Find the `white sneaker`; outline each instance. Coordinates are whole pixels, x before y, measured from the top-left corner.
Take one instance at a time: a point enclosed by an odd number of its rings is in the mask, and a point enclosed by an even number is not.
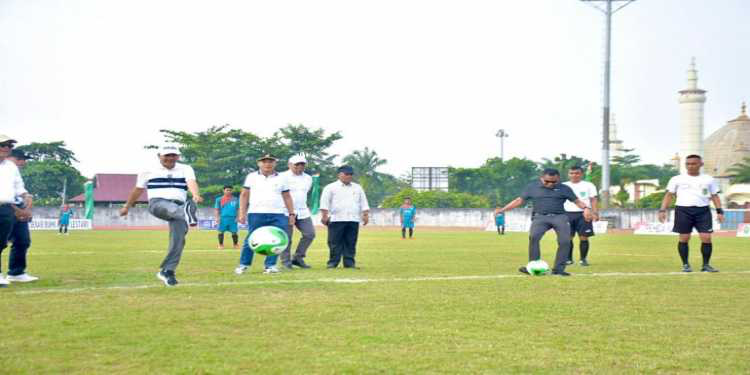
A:
[[[240,265],[236,267],[234,271],[236,273],[234,274],[240,275],[244,273],[248,268],[249,267],[244,265]]]
[[[278,268],[274,266],[270,266],[270,267],[265,268],[264,274],[269,274],[278,273],[280,272]]]
[[[7,280],[3,274],[0,274],[0,288],[7,287],[10,285],[10,281]]]
[[[22,283],[31,282],[35,281],[39,279],[38,277],[32,276],[26,273],[19,275],[8,275],[7,277],[7,281],[12,282],[18,282]]]

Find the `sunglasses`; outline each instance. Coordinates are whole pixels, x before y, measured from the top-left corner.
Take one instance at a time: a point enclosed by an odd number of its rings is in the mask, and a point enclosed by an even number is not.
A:
[[[543,179],[544,180],[542,180],[544,184],[554,184],[558,182],[554,180],[552,180],[552,181]]]
[[[11,148],[11,149],[14,148],[14,143],[8,142],[3,142],[5,143],[0,143],[0,147]]]

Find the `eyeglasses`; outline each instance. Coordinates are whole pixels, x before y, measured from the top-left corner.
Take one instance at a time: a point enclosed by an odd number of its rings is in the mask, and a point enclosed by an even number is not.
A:
[[[5,143],[0,143],[0,147],[11,148],[11,149],[14,148],[14,143],[10,142],[3,142]]]

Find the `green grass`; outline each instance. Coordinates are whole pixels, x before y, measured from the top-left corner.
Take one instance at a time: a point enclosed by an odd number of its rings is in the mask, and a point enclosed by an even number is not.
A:
[[[723,272],[716,274],[668,274],[680,270],[674,236],[605,235],[593,238],[589,268],[570,267],[573,278],[519,276],[515,270],[526,262],[527,236],[513,233],[502,237],[490,232],[418,231],[415,241],[401,240],[398,232],[370,228],[362,230],[357,258],[362,270],[325,270],[325,232],[320,232],[307,258],[313,269],[263,276],[258,257],[250,273],[238,277],[232,272],[239,255],[238,250],[215,250],[215,232],[191,232],[178,274],[181,286],[167,289],[154,276],[166,248],[167,232],[153,231],[111,232],[75,232],[67,238],[48,232],[34,232],[29,271],[43,279],[33,284],[16,284],[0,291],[0,314],[4,317],[0,349],[0,374],[271,373],[275,374],[554,373],[749,373],[750,361],[750,243],[746,238],[716,238],[713,264]],[[554,234],[547,234],[542,254],[549,263],[554,258]],[[692,264],[701,265],[697,242],[692,242]],[[333,282],[337,279],[365,279],[371,282]]]

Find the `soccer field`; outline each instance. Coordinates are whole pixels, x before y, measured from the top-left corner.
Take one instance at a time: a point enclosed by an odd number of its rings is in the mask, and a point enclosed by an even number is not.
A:
[[[177,275],[181,285],[168,289],[154,277],[166,249],[167,231],[105,231],[75,232],[66,237],[49,232],[33,232],[29,272],[42,278],[39,282],[0,289],[0,314],[4,317],[0,353],[1,374],[177,373],[188,374],[260,373],[284,374],[435,373],[750,373],[750,241],[741,238],[715,237],[713,265],[722,271],[717,274],[681,274],[674,236],[605,235],[592,238],[591,267],[569,266],[572,277],[533,277],[517,274],[517,268],[526,263],[527,235],[418,230],[414,240],[401,240],[399,231],[367,228],[361,232],[357,259],[360,270],[325,270],[327,251],[324,231],[320,231],[307,260],[315,268],[265,276],[258,257],[248,275],[234,275],[239,250],[215,250],[215,232],[192,232]],[[543,258],[551,263],[554,256],[554,234],[549,232],[543,243]],[[697,239],[693,239],[690,258],[695,269],[701,262]],[[7,249],[3,255],[3,267],[7,267]]]

